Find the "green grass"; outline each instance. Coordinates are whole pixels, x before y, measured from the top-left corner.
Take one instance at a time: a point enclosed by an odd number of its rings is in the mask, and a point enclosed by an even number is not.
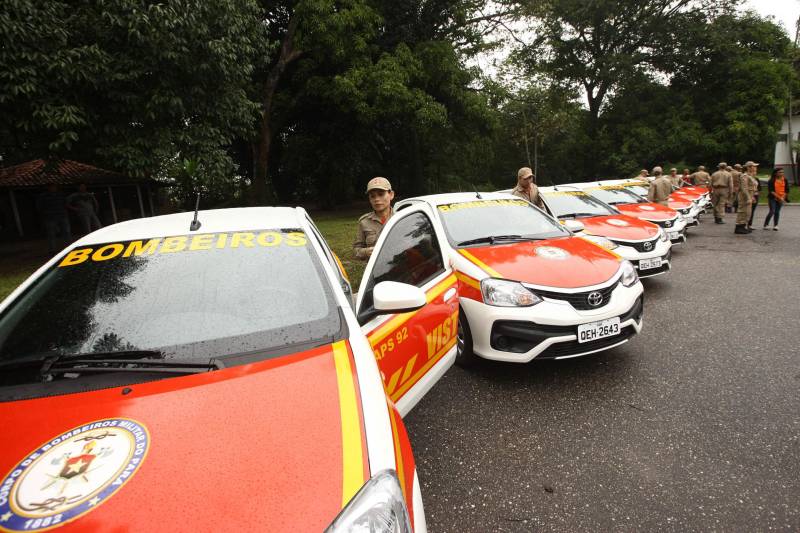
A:
[[[354,291],[357,291],[367,261],[361,261],[354,258],[352,250],[352,244],[356,234],[358,217],[365,211],[346,210],[348,211],[324,212],[311,213],[312,217],[334,252],[338,255],[348,274]],[[12,262],[0,262],[0,302],[42,264],[47,259],[31,259],[26,258]]]

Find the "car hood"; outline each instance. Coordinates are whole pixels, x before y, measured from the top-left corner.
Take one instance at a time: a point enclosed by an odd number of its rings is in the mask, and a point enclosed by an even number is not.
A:
[[[692,206],[691,200],[681,195],[674,195],[674,194],[669,197],[668,201],[670,209],[684,209]]]
[[[592,217],[581,218],[579,221],[584,225],[586,233],[607,237],[613,239],[618,239],[634,241],[654,238],[659,235],[659,230],[658,226],[638,218],[625,215],[612,215],[608,216]]]
[[[337,366],[341,367],[341,353],[350,354],[344,341],[309,351],[218,371],[95,391],[0,404],[0,426],[8,429],[0,445],[0,474],[10,473],[0,483],[14,483],[10,497],[0,491],[0,515],[13,511],[2,526],[22,521],[7,501],[25,506],[30,517],[70,524],[75,530],[127,531],[132,530],[205,530],[322,531],[343,508],[343,438]],[[362,436],[360,454],[363,480],[368,471]],[[358,426],[363,427],[358,401]]]
[[[560,288],[575,288],[596,285],[607,281],[616,274],[620,266],[620,258],[597,245],[579,237],[567,238],[458,249],[462,255],[479,267],[490,276],[544,286]]]
[[[618,204],[613,206],[623,213],[631,216],[648,220],[669,220],[677,217],[677,212],[672,208],[655,203],[646,203]]]

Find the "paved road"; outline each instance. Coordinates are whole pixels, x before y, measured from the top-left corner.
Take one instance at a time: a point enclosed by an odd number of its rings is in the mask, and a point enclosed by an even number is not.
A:
[[[734,235],[733,215],[727,215],[727,225],[714,225],[707,214],[682,248],[676,248],[672,273],[646,281],[645,329],[639,336],[616,350],[572,360],[513,365],[487,363],[469,372],[455,366],[406,419],[421,480],[429,528],[431,532],[558,531],[727,531],[800,530],[800,357],[798,323],[800,312],[800,207],[785,208],[780,232],[757,230],[749,236]],[[760,205],[756,217],[762,221],[767,209]]]

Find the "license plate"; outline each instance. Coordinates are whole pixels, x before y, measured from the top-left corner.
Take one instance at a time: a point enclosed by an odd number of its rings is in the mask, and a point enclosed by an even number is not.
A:
[[[662,266],[662,258],[652,258],[650,259],[643,259],[639,261],[639,270],[646,270],[658,268]]]
[[[670,240],[674,240],[679,238],[680,234],[679,232],[668,232],[668,239]]]
[[[578,326],[578,343],[584,343],[616,335],[620,333],[620,321],[618,316],[610,319],[584,324]]]

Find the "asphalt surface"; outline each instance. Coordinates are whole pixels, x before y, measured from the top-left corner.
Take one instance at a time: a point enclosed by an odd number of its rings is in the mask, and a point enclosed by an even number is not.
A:
[[[520,365],[485,363],[469,372],[454,366],[406,418],[421,481],[429,532],[555,531],[800,531],[800,289],[800,207],[788,206],[783,211],[779,233],[759,228],[767,209],[760,205],[756,213],[757,229],[749,236],[733,235],[735,215],[727,214],[725,225],[715,225],[709,214],[691,231],[688,243],[675,249],[672,273],[645,281],[645,324],[642,333],[620,348],[576,359]]]

